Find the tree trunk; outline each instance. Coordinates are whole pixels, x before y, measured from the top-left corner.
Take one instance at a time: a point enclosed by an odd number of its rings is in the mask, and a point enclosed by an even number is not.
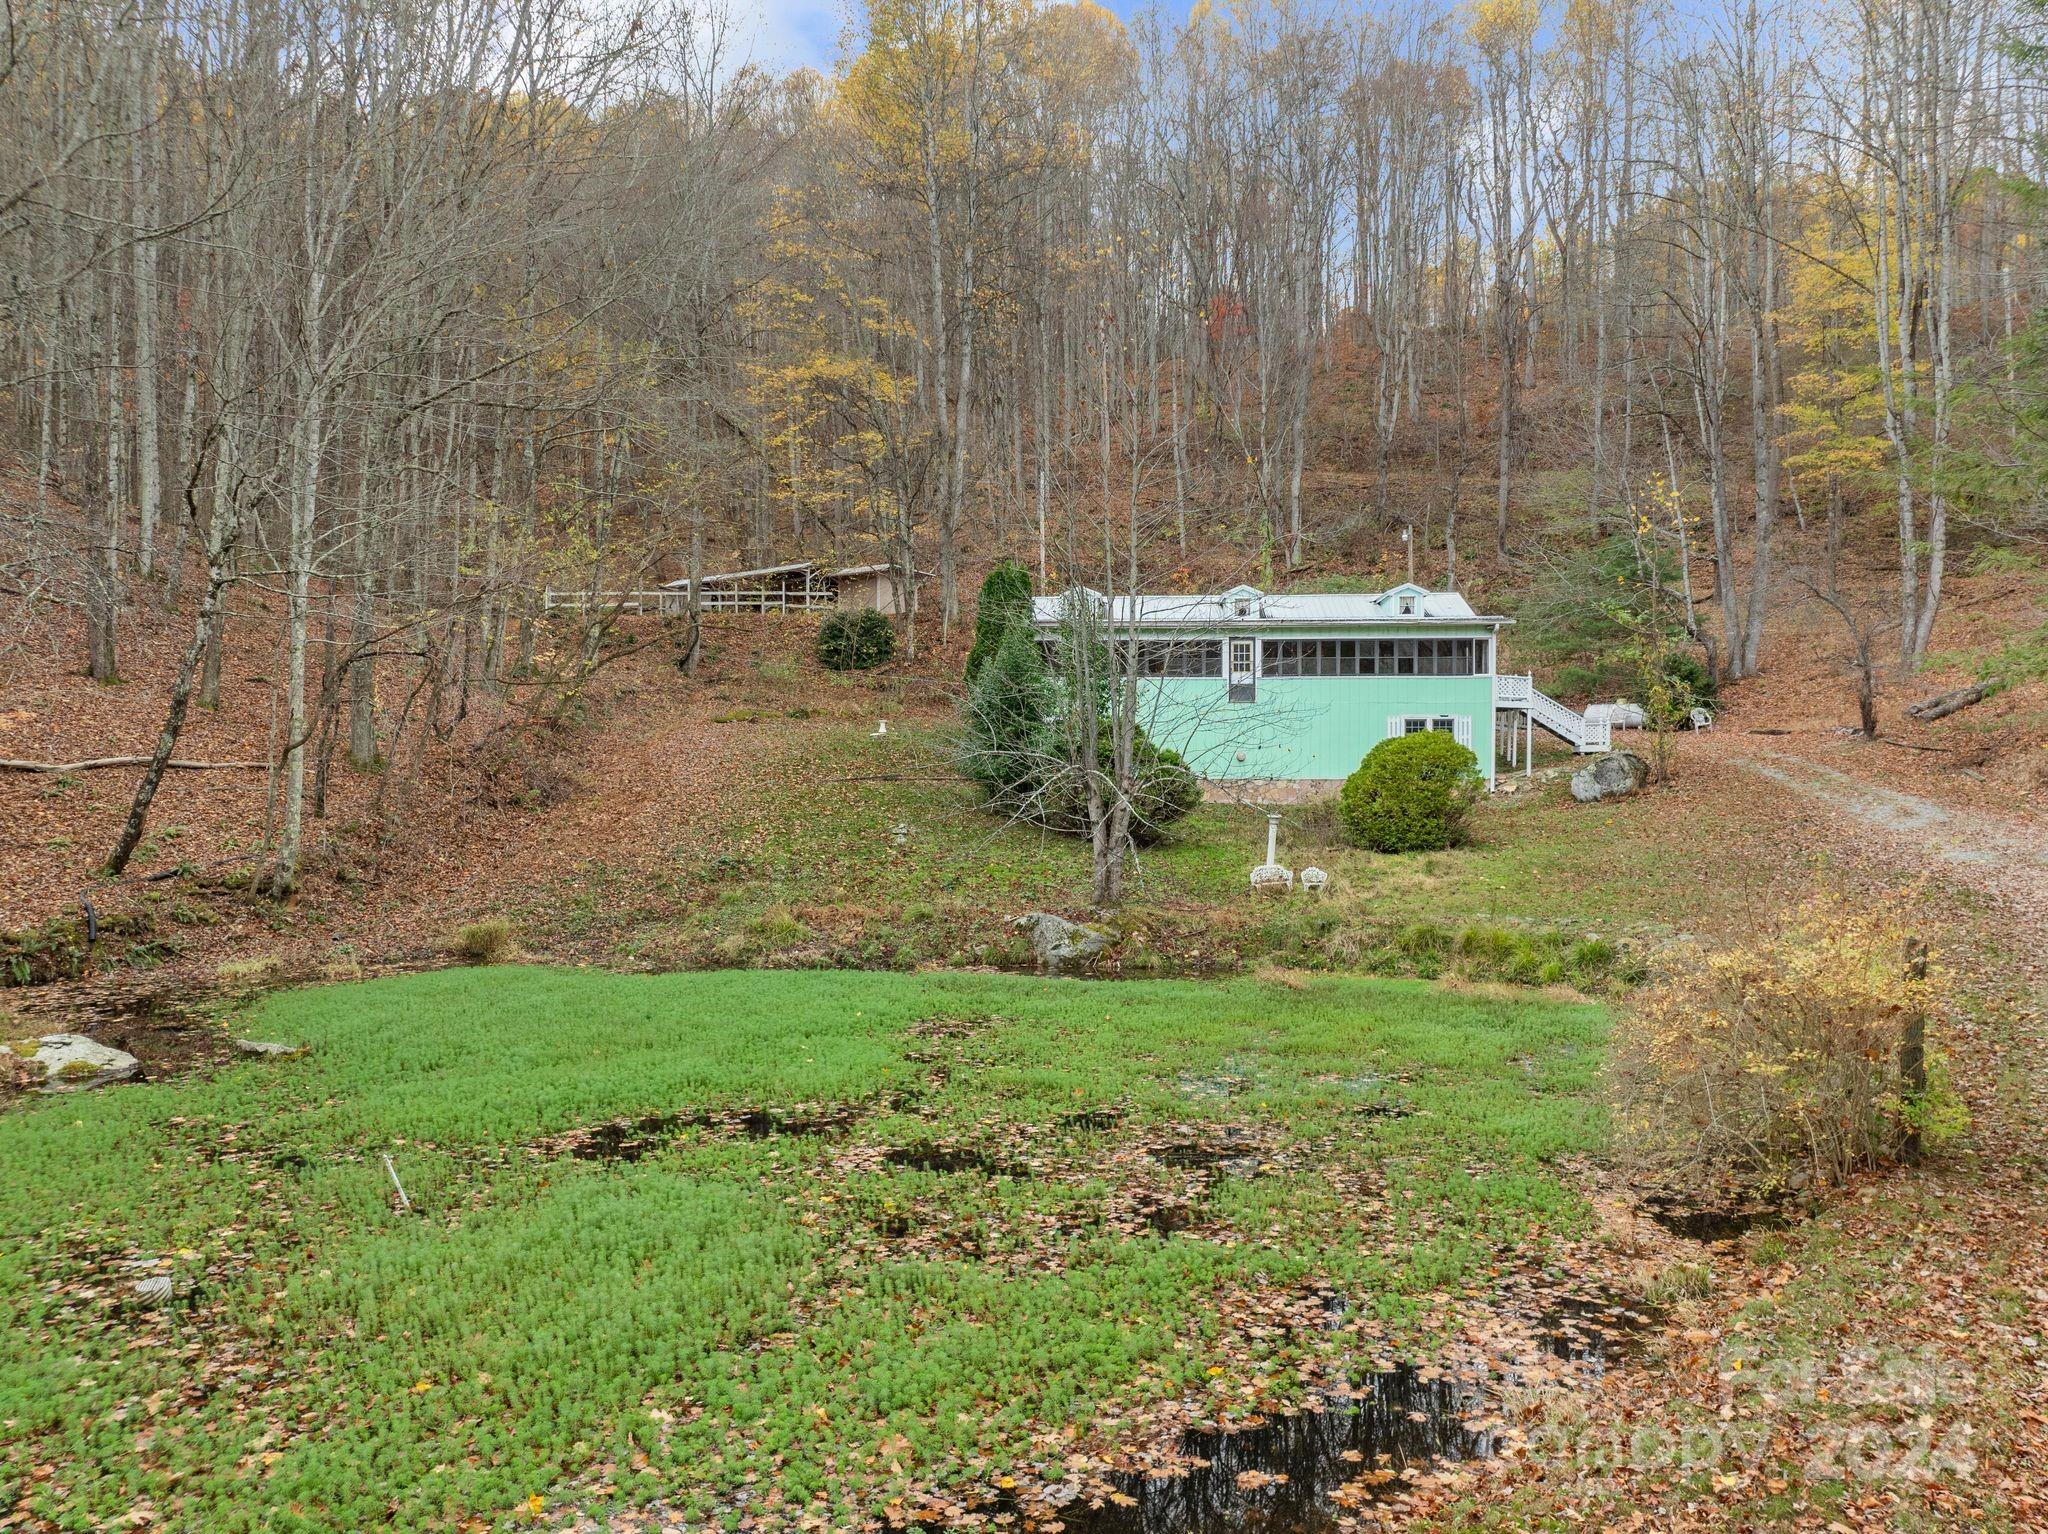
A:
[[[166,718],[152,755],[139,782],[126,821],[105,866],[105,873],[117,876],[124,871],[144,833],[148,811],[172,757],[187,715],[197,668],[217,628],[224,595],[232,576],[228,553],[235,531],[217,515],[209,536],[207,585],[193,633],[174,676]]]

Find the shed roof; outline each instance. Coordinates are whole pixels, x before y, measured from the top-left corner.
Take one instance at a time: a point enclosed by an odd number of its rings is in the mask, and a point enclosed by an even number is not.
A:
[[[707,573],[703,578],[705,585],[748,579],[756,579],[785,574],[793,574],[815,569],[815,562],[807,560],[751,569],[713,574]],[[687,589],[690,585],[690,578],[684,577],[663,583],[663,589]]]
[[[1380,593],[1303,594],[1267,594],[1245,585],[1215,594],[1148,594],[1110,598],[1108,619],[1113,625],[1155,629],[1260,628],[1384,624],[1448,623],[1502,625],[1512,620],[1477,614],[1461,594],[1405,584]],[[1033,598],[1034,623],[1047,627],[1059,621],[1066,594]],[[1401,612],[1401,597],[1414,596],[1414,612]],[[1086,588],[1075,588],[1100,604],[1102,595]]]

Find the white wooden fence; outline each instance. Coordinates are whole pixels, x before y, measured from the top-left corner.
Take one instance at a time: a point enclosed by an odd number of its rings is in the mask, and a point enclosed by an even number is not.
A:
[[[760,613],[810,610],[836,605],[837,590],[818,585],[792,591],[765,584],[757,586],[706,586],[699,604],[699,611]],[[689,609],[689,591],[663,588],[644,590],[555,591],[551,588],[544,590],[544,610],[585,613],[593,606],[632,613],[685,614]]]

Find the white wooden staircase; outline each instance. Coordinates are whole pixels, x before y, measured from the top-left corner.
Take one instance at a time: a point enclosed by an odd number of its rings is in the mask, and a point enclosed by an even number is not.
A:
[[[1611,724],[1605,719],[1590,719],[1536,689],[1531,675],[1500,674],[1495,677],[1497,710],[1525,713],[1533,726],[1542,728],[1581,754],[1603,753],[1611,749]]]

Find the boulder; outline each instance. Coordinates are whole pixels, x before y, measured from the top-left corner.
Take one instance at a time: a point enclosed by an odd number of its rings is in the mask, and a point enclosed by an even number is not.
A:
[[[1039,912],[1020,916],[1010,921],[1011,928],[1028,932],[1042,973],[1057,975],[1063,963],[1074,960],[1088,961],[1096,958],[1115,941],[1116,934],[1107,928],[1076,923],[1054,914]]]
[[[1641,789],[1648,780],[1648,762],[1632,751],[1616,750],[1602,754],[1572,775],[1569,790],[1576,801],[1587,803],[1625,796]]]
[[[233,1042],[237,1052],[244,1055],[263,1057],[292,1057],[306,1053],[306,1046],[273,1041],[236,1038]]]
[[[139,1076],[142,1064],[136,1057],[78,1034],[55,1033],[4,1047],[41,1075],[31,1083],[46,1093],[64,1093],[89,1090]]]

